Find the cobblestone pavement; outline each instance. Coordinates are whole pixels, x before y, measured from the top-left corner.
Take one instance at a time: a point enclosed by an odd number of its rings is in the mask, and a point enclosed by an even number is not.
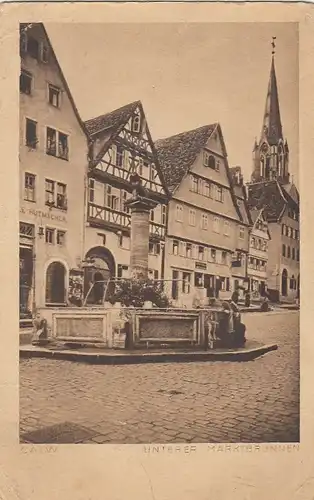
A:
[[[204,442],[290,442],[299,441],[299,312],[283,312],[246,314],[244,319],[248,329],[248,336],[268,342],[276,341],[280,348],[250,362],[220,362],[152,364],[113,366],[95,366],[65,361],[38,359],[20,360],[20,434],[62,422],[70,422],[92,429],[94,435],[84,442],[93,443],[163,443]]]

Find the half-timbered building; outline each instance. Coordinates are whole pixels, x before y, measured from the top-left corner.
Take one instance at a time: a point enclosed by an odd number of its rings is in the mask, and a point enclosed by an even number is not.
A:
[[[259,299],[264,296],[267,289],[267,279],[268,257],[270,235],[266,218],[263,214],[263,209],[252,209],[250,213],[252,221],[252,226],[250,234],[248,268],[247,272],[248,274],[250,295],[254,299]]]
[[[143,191],[150,198],[158,202],[157,206],[150,214],[149,267],[149,277],[156,279],[163,279],[163,258],[167,219],[167,190],[141,102],[137,101],[123,107],[85,122],[90,137],[87,205],[85,241],[85,258],[93,264],[85,271],[90,274],[85,278],[85,283],[91,283],[98,280],[116,277],[130,277],[130,238],[131,216],[126,202],[131,196],[130,176],[135,173],[139,174]]]

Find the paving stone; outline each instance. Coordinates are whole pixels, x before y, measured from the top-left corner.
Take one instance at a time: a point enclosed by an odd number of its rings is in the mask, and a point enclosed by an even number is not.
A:
[[[211,363],[170,363],[143,365],[97,366],[53,360],[34,358],[28,360],[22,359],[20,365],[20,434],[68,421],[93,431],[93,436],[82,439],[87,443],[95,443],[95,438],[113,443],[204,442],[277,442],[297,441],[299,437],[299,387],[298,314],[293,312],[263,316],[255,314],[245,316],[248,334],[263,342],[280,341],[280,349],[253,361],[244,363],[219,362]],[[175,390],[184,394],[172,395],[158,390],[167,391]]]

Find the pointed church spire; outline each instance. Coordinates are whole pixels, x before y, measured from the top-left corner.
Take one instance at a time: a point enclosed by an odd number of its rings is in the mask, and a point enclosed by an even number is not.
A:
[[[272,57],[270,75],[267,94],[264,116],[263,120],[262,137],[266,138],[270,146],[278,144],[278,140],[283,139],[282,130],[278,93],[277,81],[275,67],[275,43],[276,37],[272,37]]]
[[[274,179],[281,183],[285,184],[289,182],[289,173],[288,169],[289,161],[289,151],[287,141],[284,141],[280,113],[278,91],[275,67],[275,43],[276,37],[272,37],[271,48],[272,46],[271,61],[271,65],[269,81],[261,135],[258,145],[254,144],[253,153],[253,170],[251,178],[252,182],[268,181]]]

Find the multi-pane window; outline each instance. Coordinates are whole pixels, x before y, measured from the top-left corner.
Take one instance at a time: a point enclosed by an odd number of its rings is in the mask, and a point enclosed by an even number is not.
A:
[[[194,226],[196,225],[196,214],[195,210],[191,209],[189,211],[189,225]]]
[[[290,258],[291,256],[291,249],[289,245],[287,248],[287,257]]]
[[[212,262],[216,262],[216,249],[211,249],[210,254],[211,260]]]
[[[183,209],[182,205],[178,205],[177,203],[176,208],[176,221],[181,222],[183,222]]]
[[[221,263],[224,265],[228,264],[227,263],[227,253],[226,251],[222,251],[221,256]]]
[[[115,150],[115,163],[117,167],[123,167],[123,160],[124,158],[123,149],[121,146],[117,146]]]
[[[46,154],[58,157],[65,160],[68,160],[68,155],[69,151],[68,144],[68,135],[67,135],[52,128],[48,127],[47,128]]]
[[[139,132],[140,130],[140,117],[139,115],[135,115],[132,120],[132,131],[135,132]]]
[[[31,95],[32,89],[32,75],[28,72],[24,70],[22,70],[20,74],[20,92],[29,95]]]
[[[25,141],[26,139],[26,144],[29,148],[36,149],[38,140],[37,137],[37,122],[28,118],[26,118],[26,134]]]
[[[53,205],[55,201],[55,182],[51,180],[46,179],[45,182],[45,201],[46,205]]]
[[[219,233],[220,231],[220,222],[218,217],[214,217],[213,226],[213,230],[215,233]]]
[[[65,235],[66,235],[65,231],[59,230],[57,230],[57,235],[56,237],[57,245],[62,246],[66,245],[65,244]]]
[[[198,248],[198,260],[199,260],[203,261],[204,259],[204,253],[205,255],[204,247],[200,246]]]
[[[143,158],[140,157],[138,160],[138,164],[137,169],[136,169],[139,176],[143,176],[143,165],[144,163]]]
[[[182,240],[179,244],[179,252],[180,256],[184,257],[185,255],[185,242],[182,242]]]
[[[47,154],[55,156],[57,155],[57,145],[56,138],[57,134],[56,130],[49,127],[47,127],[47,135],[46,152]]]
[[[192,244],[190,243],[186,243],[186,257],[188,258],[192,258]]]
[[[94,202],[95,198],[95,180],[93,179],[89,179],[89,202],[92,203]]]
[[[119,208],[119,198],[116,194],[112,193],[112,187],[109,185],[104,185],[105,195],[105,205],[113,210],[118,210]]]
[[[155,165],[152,163],[150,166],[149,176],[151,181],[154,181],[156,179],[157,175],[157,173]]]
[[[37,39],[33,37],[28,35],[28,34],[24,32],[20,34],[20,53],[22,57],[27,53],[33,58],[37,59],[44,63],[49,63],[49,47],[44,43],[40,43]]]
[[[149,253],[153,255],[159,255],[160,253],[160,243],[150,241],[149,244]]]
[[[60,107],[60,102],[61,92],[60,88],[57,87],[53,85],[49,84],[48,87],[48,98],[49,104],[50,104],[55,107],[58,108]]]
[[[24,200],[34,202],[35,200],[35,182],[36,178],[35,175],[29,173],[25,173],[24,186]]]
[[[215,157],[212,155],[208,153],[210,152],[205,151],[204,150],[203,161],[204,166],[214,169],[216,168],[216,164]]]
[[[195,273],[195,277],[194,282],[195,287],[203,287],[204,285],[204,275],[201,273]]]
[[[164,225],[166,225],[166,212],[167,214],[166,210],[167,210],[165,205],[162,205],[161,208],[161,223]]]
[[[68,137],[66,134],[59,132],[58,133],[58,153],[59,157],[63,159],[68,160]]]
[[[198,191],[198,178],[194,177],[196,176],[191,176],[191,191],[197,193]]]
[[[295,260],[296,255],[295,251],[296,252],[295,248],[293,246],[292,251],[292,259]]]
[[[178,241],[174,240],[173,243],[173,253],[174,255],[178,255],[179,244]]]
[[[224,224],[224,235],[229,236],[230,234],[230,226],[229,222],[225,221]]]
[[[66,186],[66,185],[61,183],[57,183],[57,191],[56,204],[56,208],[65,209],[67,208]]]
[[[216,186],[215,191],[215,200],[221,202],[223,202],[223,190],[221,186]]]
[[[203,214],[202,217],[201,222],[202,220],[202,229],[207,230],[208,228],[208,216],[205,214]]]
[[[242,226],[240,226],[239,231],[239,237],[240,239],[244,239],[244,227]]]
[[[211,186],[209,182],[205,181],[204,180],[203,188],[203,192],[204,196],[209,197],[211,197]]]
[[[182,289],[183,293],[188,294],[190,293],[191,273],[183,272],[182,275]]]
[[[66,210],[67,208],[67,202],[66,185],[46,178],[45,183],[45,204],[59,209]]]
[[[45,239],[46,243],[50,244],[54,244],[55,234],[55,230],[51,228],[46,228],[45,235]]]

